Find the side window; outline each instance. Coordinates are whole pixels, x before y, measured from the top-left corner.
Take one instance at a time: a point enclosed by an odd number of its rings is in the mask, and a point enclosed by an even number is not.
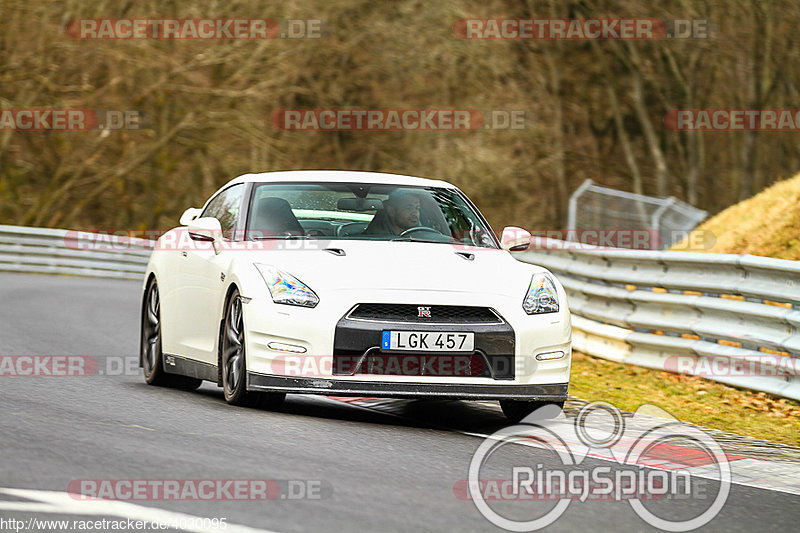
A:
[[[225,238],[230,239],[236,224],[241,204],[244,187],[244,184],[237,184],[221,192],[210,202],[201,215],[203,217],[213,217],[219,220]]]

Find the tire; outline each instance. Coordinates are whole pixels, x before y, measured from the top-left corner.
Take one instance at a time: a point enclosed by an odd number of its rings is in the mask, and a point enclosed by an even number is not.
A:
[[[564,402],[534,401],[504,400],[500,400],[500,405],[503,412],[508,419],[517,424],[530,414],[545,406],[551,406],[559,408],[557,409],[549,409],[543,412],[538,412],[535,419],[539,420],[555,418],[563,408]]]
[[[162,342],[160,314],[160,300],[157,282],[154,277],[148,284],[143,305],[140,330],[141,336],[141,351],[140,356],[144,371],[145,380],[149,385],[171,387],[186,390],[194,390],[202,384],[202,380],[165,372],[163,364]]]
[[[234,289],[229,298],[225,308],[221,334],[221,342],[220,365],[225,401],[231,405],[273,409],[279,408],[285,397],[285,393],[269,393],[246,391],[246,366],[245,334],[241,299],[238,290]]]

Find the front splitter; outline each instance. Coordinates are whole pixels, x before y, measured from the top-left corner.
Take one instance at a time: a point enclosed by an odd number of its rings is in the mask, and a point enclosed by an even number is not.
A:
[[[276,392],[342,396],[367,396],[401,398],[419,398],[424,397],[475,400],[500,400],[507,399],[531,401],[550,401],[557,402],[567,400],[568,383],[546,384],[473,384],[451,383],[424,383],[342,380],[323,378],[304,378],[269,375],[247,372],[247,391]]]

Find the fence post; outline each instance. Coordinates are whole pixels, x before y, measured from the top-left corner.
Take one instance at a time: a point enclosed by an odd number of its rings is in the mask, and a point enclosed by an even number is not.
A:
[[[664,200],[662,205],[655,210],[651,216],[650,224],[653,231],[659,232],[659,240],[662,249],[667,247],[673,243],[669,242],[668,244],[661,234],[660,225],[661,218],[666,211],[676,203],[677,199],[671,196]]]
[[[587,178],[572,194],[569,200],[568,215],[567,230],[571,231],[576,229],[577,211],[577,201],[579,196],[588,188],[593,185],[593,180]]]

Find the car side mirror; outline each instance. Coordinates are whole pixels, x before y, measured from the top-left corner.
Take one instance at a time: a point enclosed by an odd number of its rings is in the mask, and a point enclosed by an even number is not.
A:
[[[183,226],[188,226],[190,222],[197,218],[201,214],[202,210],[199,208],[188,208],[183,213],[180,218],[180,224]]]
[[[188,225],[188,229],[189,235],[192,240],[204,242],[209,242],[213,243],[215,253],[219,255],[219,249],[217,245],[222,240],[222,229],[219,220],[213,217],[203,217],[192,220]]]
[[[503,249],[510,251],[521,251],[525,250],[530,246],[531,240],[531,234],[527,231],[518,227],[509,226],[504,228],[501,239],[501,245]]]

